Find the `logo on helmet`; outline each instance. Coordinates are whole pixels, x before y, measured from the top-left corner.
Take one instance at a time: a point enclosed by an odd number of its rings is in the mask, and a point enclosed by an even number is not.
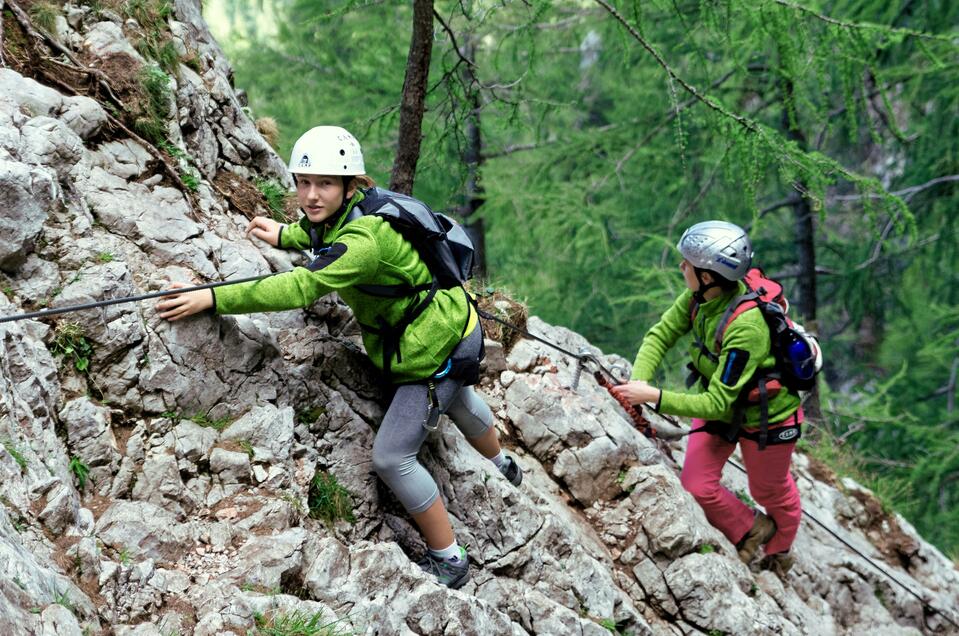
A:
[[[798,428],[790,428],[780,432],[778,436],[780,440],[784,441],[792,439],[798,435]]]
[[[298,167],[310,167],[311,163],[310,159],[308,154],[303,154],[301,158],[298,163]]]
[[[735,263],[721,256],[717,256],[716,261],[733,269],[735,269],[738,265],[738,263]]]

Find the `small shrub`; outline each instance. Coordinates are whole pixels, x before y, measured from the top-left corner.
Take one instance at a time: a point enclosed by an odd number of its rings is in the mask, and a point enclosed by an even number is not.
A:
[[[77,371],[84,372],[88,371],[93,352],[92,346],[86,338],[82,328],[76,321],[59,325],[55,332],[52,347],[52,353],[56,356],[65,356],[71,359]]]
[[[159,147],[166,141],[167,134],[166,119],[170,114],[170,100],[172,93],[170,86],[170,78],[158,65],[149,65],[140,70],[138,77],[139,84],[146,98],[146,103],[135,120],[134,125],[136,132],[155,145]]]
[[[308,507],[312,518],[323,520],[326,524],[331,524],[338,520],[355,521],[350,494],[337,480],[335,476],[322,472],[318,472],[311,482],[308,494]]]
[[[296,420],[299,424],[310,425],[314,423],[318,418],[326,413],[326,408],[322,407],[318,407],[297,413]]]
[[[101,252],[96,255],[96,260],[101,263],[107,263],[112,262],[115,258],[113,254],[109,252]]]
[[[59,14],[55,5],[49,2],[36,2],[31,5],[29,11],[30,17],[34,24],[51,35],[55,35],[56,27],[56,19]]]
[[[22,473],[26,468],[28,461],[18,450],[11,440],[7,439],[2,442],[2,444],[6,451],[11,455],[18,465]]]
[[[75,476],[78,482],[80,491],[84,489],[90,470],[90,469],[80,458],[72,457],[69,465],[69,469]]]

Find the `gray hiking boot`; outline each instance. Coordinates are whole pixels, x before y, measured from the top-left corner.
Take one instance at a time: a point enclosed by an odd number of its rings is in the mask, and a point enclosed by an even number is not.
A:
[[[761,570],[767,570],[772,572],[781,578],[785,577],[794,564],[794,559],[787,551],[764,556],[759,565]]]
[[[469,569],[469,559],[465,549],[460,547],[461,554],[460,558],[444,559],[434,556],[428,550],[424,557],[417,564],[423,571],[434,575],[439,583],[451,589],[457,589],[464,585],[470,578]]]
[[[523,473],[521,468],[512,456],[507,456],[507,461],[499,470],[510,483],[517,487],[521,485],[523,477]]]
[[[756,510],[753,526],[740,541],[736,546],[740,560],[745,564],[749,565],[759,548],[770,540],[776,532],[777,528],[775,523],[772,519],[762,512]]]

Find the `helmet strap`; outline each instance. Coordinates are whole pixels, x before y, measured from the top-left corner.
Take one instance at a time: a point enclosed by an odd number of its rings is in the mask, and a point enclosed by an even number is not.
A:
[[[699,288],[693,293],[694,298],[699,304],[703,304],[707,301],[704,296],[706,292],[715,287],[720,287],[719,283],[715,282],[705,283],[701,275],[703,271],[699,268],[694,268],[696,278],[699,284]]]

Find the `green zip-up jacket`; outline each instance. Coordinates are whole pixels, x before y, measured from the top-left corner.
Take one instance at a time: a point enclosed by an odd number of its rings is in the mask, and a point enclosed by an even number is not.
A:
[[[747,310],[730,322],[723,336],[718,362],[714,362],[693,343],[689,347],[693,365],[702,376],[709,379],[708,389],[703,390],[701,382],[699,393],[685,393],[663,390],[658,410],[668,414],[729,422],[733,420],[733,404],[758,368],[773,368],[776,362],[770,351],[770,333],[760,310],[754,308]],[[686,290],[645,335],[634,363],[632,378],[648,382],[670,348],[689,331],[716,354],[714,339],[716,327],[731,301],[746,292],[746,286],[740,281],[738,287],[701,305],[691,324],[692,291]],[[778,423],[788,418],[799,408],[799,396],[784,389],[769,401],[768,423]],[[759,427],[761,414],[759,405],[746,407],[743,428],[753,430]]]
[[[305,215],[298,224],[284,226],[280,234],[279,247],[290,249],[306,249],[311,247],[309,231],[312,225],[328,249],[309,265],[259,281],[219,287],[215,293],[215,311],[220,314],[229,314],[274,311],[308,307],[319,298],[335,290],[350,307],[362,325],[378,326],[377,317],[382,317],[391,325],[397,324],[403,316],[406,308],[426,296],[425,290],[416,296],[397,299],[372,296],[356,289],[355,285],[418,285],[431,283],[432,276],[413,246],[380,217],[366,215],[346,224],[350,209],[364,198],[362,191],[357,191],[345,212],[329,226],[312,224]],[[398,383],[414,382],[430,377],[443,365],[453,349],[474,327],[477,319],[462,288],[438,291],[427,307],[404,332],[399,345],[400,360],[394,355],[391,364],[391,381]],[[363,330],[363,341],[367,353],[376,366],[383,369],[383,341],[379,336]]]

